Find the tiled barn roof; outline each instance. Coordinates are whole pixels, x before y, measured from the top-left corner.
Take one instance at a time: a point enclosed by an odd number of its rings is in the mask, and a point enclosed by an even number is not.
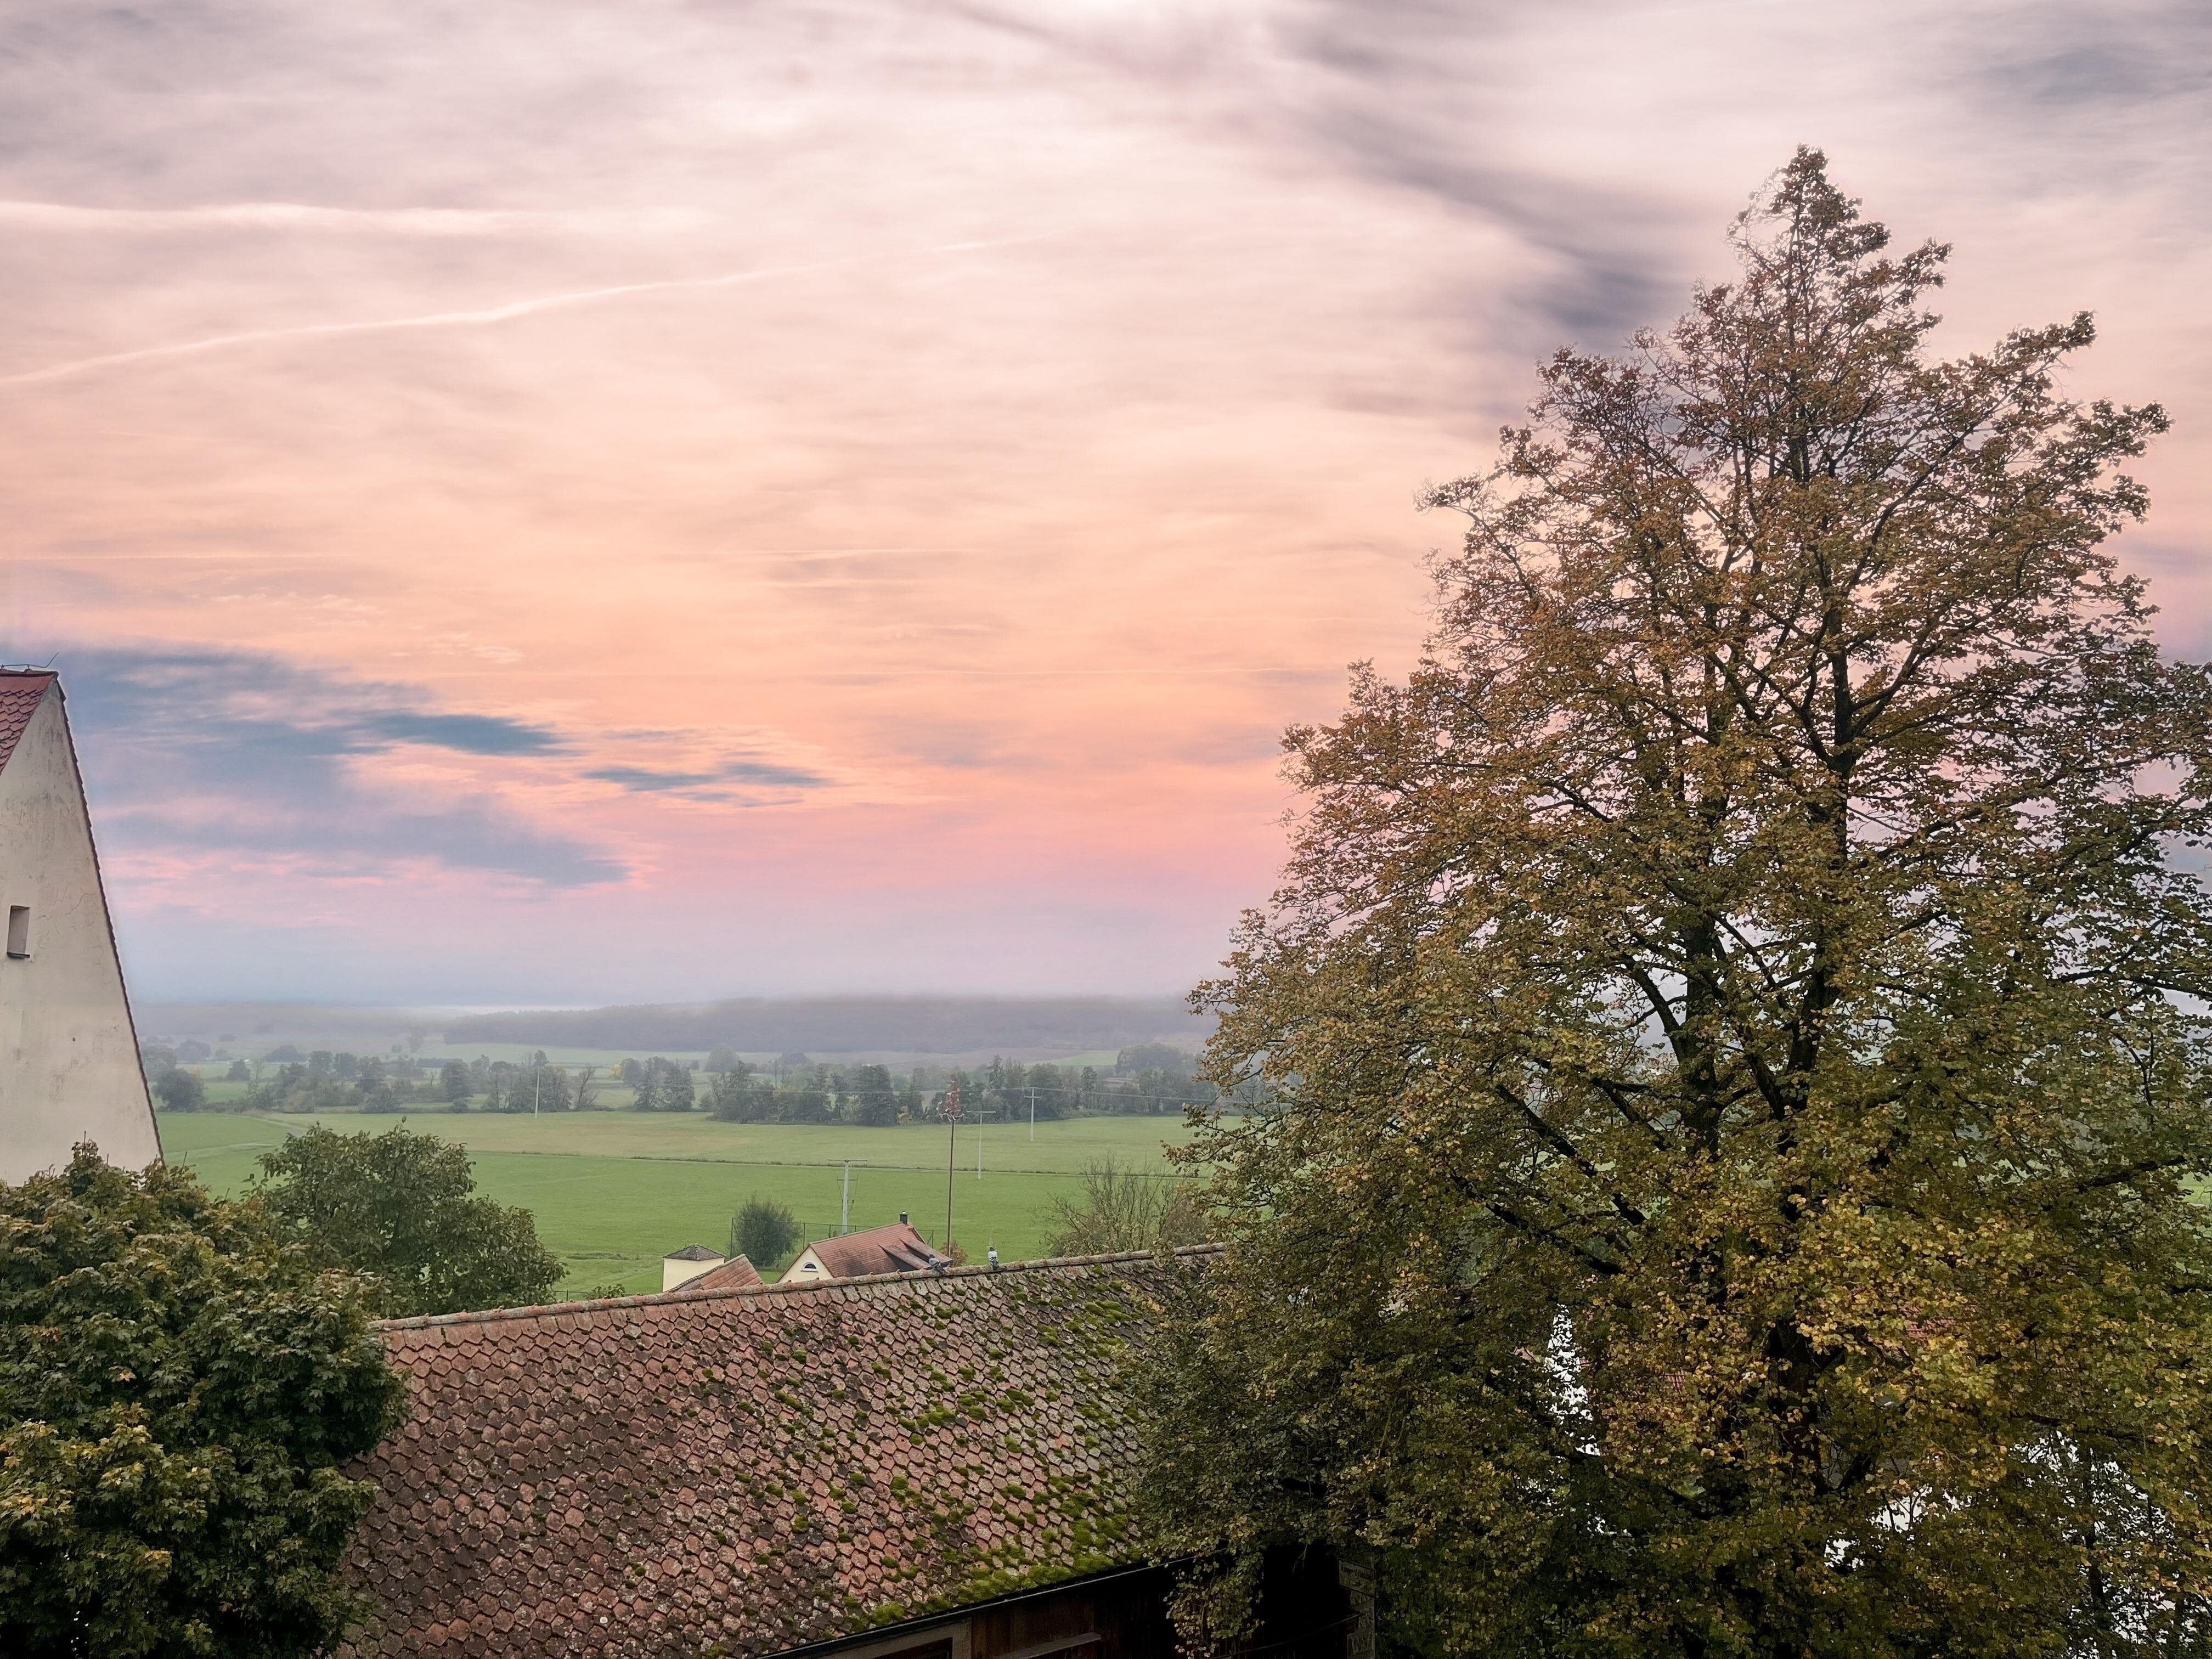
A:
[[[693,1292],[728,1288],[750,1288],[762,1286],[765,1281],[747,1256],[741,1253],[677,1287],[682,1291]]]
[[[356,1540],[347,1574],[379,1607],[349,1650],[362,1656],[492,1654],[582,1659],[765,1655],[1137,1559],[1127,1522],[1134,1438],[1115,1376],[1118,1360],[1154,1314],[1170,1267],[1140,1254],[665,1295],[387,1323],[390,1355],[410,1380],[409,1421],[354,1470],[383,1489]]]
[[[36,670],[0,669],[0,769],[3,769],[56,675],[50,672]]]

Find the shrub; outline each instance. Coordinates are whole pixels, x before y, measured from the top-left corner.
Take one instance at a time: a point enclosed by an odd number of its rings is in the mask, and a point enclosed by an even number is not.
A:
[[[780,1202],[755,1195],[749,1198],[732,1220],[732,1243],[735,1252],[744,1254],[764,1273],[784,1263],[795,1251],[799,1241],[800,1226],[790,1209]]]

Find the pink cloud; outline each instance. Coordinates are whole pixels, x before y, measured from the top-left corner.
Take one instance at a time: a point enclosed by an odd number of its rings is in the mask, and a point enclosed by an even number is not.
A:
[[[142,991],[609,1001],[800,988],[1171,990],[1208,969],[1234,914],[1271,886],[1285,798],[1268,734],[1334,708],[1350,659],[1404,666],[1424,623],[1423,554],[1453,532],[1412,511],[1419,486],[1478,465],[1553,343],[1600,344],[1673,314],[1695,276],[1724,274],[1720,228],[1766,170],[1809,141],[1901,235],[1958,242],[1947,349],[2090,305],[2106,322],[2083,390],[2170,403],[2179,428],[2143,470],[2159,507],[2130,553],[2154,574],[2177,647],[2203,647],[2207,337],[2191,280],[2207,236],[2202,17],[2185,5],[1808,9],[1753,3],[1462,9],[1382,3],[617,8],[520,0],[333,9],[291,0],[222,0],[131,15],[34,8],[35,52],[0,70],[18,141],[0,167],[0,262],[18,324],[0,358],[0,434],[14,463],[6,654],[73,648],[292,675],[303,730],[354,730],[355,747],[310,760],[196,717],[188,688],[161,723],[138,704],[79,724],[103,776],[119,926]],[[422,717],[477,723],[362,736],[334,711],[388,714],[390,686]],[[538,752],[483,752],[420,739],[511,729],[552,734]]]

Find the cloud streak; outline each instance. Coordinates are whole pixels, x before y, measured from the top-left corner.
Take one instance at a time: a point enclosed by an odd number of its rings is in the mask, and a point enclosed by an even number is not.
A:
[[[240,202],[164,208],[125,208],[28,200],[0,200],[0,228],[82,234],[161,234],[235,231],[390,235],[435,238],[507,237],[524,234],[647,235],[700,231],[712,222],[708,216],[694,209],[523,210],[433,208],[359,209],[285,202]]]
[[[1018,237],[943,243],[894,254],[879,253],[838,258],[691,277],[657,279],[532,296],[489,307],[409,316],[248,330],[85,357],[0,377],[0,387],[45,384],[143,362],[198,356],[268,343],[489,325],[565,309],[655,294],[721,289],[776,279],[822,274],[879,260],[935,258],[1021,246],[1063,233],[1042,232]]]
[[[12,321],[0,418],[10,479],[0,626],[14,655],[60,645],[130,959],[185,988],[215,975],[241,992],[593,1002],[836,988],[1160,991],[1209,973],[1235,915],[1273,884],[1288,797],[1271,733],[1337,717],[1347,661],[1406,672],[1430,611],[1425,558],[1455,531],[1413,507],[1421,482],[1480,469],[1558,344],[1606,351],[1730,270],[1722,232],[1762,176],[1810,142],[1902,242],[1954,242],[1942,351],[2089,307],[2104,336],[2071,383],[2080,395],[2168,402],[2176,428],[2141,466],[2154,517],[2119,544],[2185,652],[2212,631],[2212,341],[2192,280],[2212,249],[2208,14],[2189,0],[1969,0],[1957,8],[1593,0],[1553,8],[1425,0],[1142,0],[1052,7],[994,0],[793,0],[775,6],[431,0],[180,0],[154,9],[22,0],[0,67],[0,274]]]

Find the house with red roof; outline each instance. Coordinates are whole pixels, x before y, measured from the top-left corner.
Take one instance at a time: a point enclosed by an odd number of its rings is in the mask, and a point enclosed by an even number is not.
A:
[[[927,1243],[911,1224],[908,1214],[902,1213],[897,1223],[817,1241],[804,1249],[781,1277],[784,1283],[800,1283],[939,1268],[951,1265],[949,1259]]]
[[[0,1182],[15,1182],[67,1162],[76,1142],[94,1141],[110,1163],[134,1170],[158,1161],[161,1153],[106,906],[86,800],[58,674],[46,670],[0,667],[0,908],[5,908],[4,956],[0,956]]]
[[[700,1289],[758,1285],[765,1282],[749,1259],[742,1253],[726,1258],[709,1247],[693,1243],[663,1257],[663,1291],[671,1291],[680,1288]]]
[[[1185,1275],[1203,1271],[1214,1246],[1164,1259],[1147,1253],[705,1289],[597,1302],[391,1321],[381,1328],[392,1360],[409,1382],[405,1424],[348,1472],[380,1487],[343,1570],[373,1610],[342,1651],[349,1659],[497,1654],[518,1659],[757,1659],[806,1654],[850,1659],[1171,1659],[1170,1570],[1150,1557],[1133,1503],[1142,1447],[1126,1369]],[[1270,1560],[1262,1625],[1249,1650],[1265,1659],[1342,1659],[1370,1635],[1325,1551]]]

